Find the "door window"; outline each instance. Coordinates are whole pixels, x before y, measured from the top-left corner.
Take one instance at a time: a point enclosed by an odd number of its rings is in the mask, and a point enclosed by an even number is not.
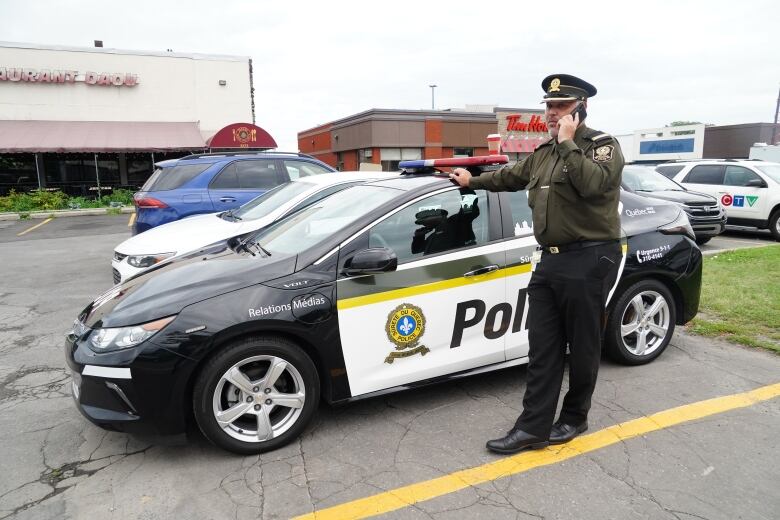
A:
[[[724,176],[724,166],[720,165],[699,165],[694,167],[683,182],[698,184],[722,185]]]
[[[302,161],[285,160],[284,163],[286,169],[291,180],[295,180],[304,177],[326,173],[330,173],[331,171],[319,165]]]
[[[210,189],[215,190],[221,190],[237,189],[240,187],[235,163],[231,163],[220,172],[210,185]]]
[[[758,175],[746,168],[738,166],[727,166],[725,170],[724,184],[728,186],[747,186],[749,181],[754,180],[762,180]]]
[[[268,190],[280,184],[278,172],[275,162],[268,160],[254,160],[252,161],[240,161],[235,163],[240,188],[245,189],[257,189]]]
[[[509,200],[509,204],[513,226],[513,236],[524,236],[533,233],[532,211],[528,204],[528,193],[525,189],[520,191],[512,192],[507,193]]]
[[[399,263],[408,262],[421,257],[484,244],[489,241],[488,199],[485,190],[460,189],[444,192],[419,201],[392,215],[372,228],[369,233],[369,247],[387,247],[396,253]]]

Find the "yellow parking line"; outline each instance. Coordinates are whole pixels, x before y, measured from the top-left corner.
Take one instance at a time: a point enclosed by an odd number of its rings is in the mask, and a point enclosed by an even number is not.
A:
[[[413,484],[297,517],[293,520],[360,519],[386,513],[457,491],[472,486],[559,462],[639,436],[686,422],[748,406],[780,396],[780,382],[743,393],[720,397],[677,407],[648,416],[615,425],[588,435],[581,436],[566,444],[518,454],[500,459],[490,463],[456,472],[437,478]]]
[[[134,224],[136,217],[136,213],[132,213],[129,218],[128,225],[128,227],[132,227],[133,223]]]
[[[43,221],[17,234],[17,236],[22,236],[29,232],[34,230],[46,224],[52,220],[54,218],[50,217]]]

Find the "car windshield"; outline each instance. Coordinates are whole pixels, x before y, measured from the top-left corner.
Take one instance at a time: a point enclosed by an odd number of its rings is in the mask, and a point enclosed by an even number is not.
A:
[[[756,168],[768,176],[773,180],[778,183],[780,183],[780,165],[756,165]]]
[[[257,244],[268,253],[297,254],[313,246],[354,222],[399,194],[398,190],[384,187],[360,185],[346,189],[320,201],[309,207],[273,225],[254,237],[251,242]]]
[[[622,177],[623,183],[635,191],[684,191],[684,188],[675,182],[656,171],[650,167],[636,167],[626,166],[623,170]]]
[[[164,191],[176,189],[180,187],[204,171],[212,165],[208,163],[203,164],[188,164],[162,168],[157,168],[150,178],[146,182],[141,189],[141,191],[149,192],[154,191]]]
[[[231,216],[236,217],[240,220],[246,221],[259,219],[268,215],[296,197],[312,189],[315,185],[311,183],[302,182],[288,182],[268,191],[243,205],[239,208],[231,212]]]

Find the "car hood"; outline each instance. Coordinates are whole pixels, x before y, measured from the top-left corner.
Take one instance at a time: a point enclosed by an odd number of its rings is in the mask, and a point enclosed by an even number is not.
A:
[[[221,219],[217,214],[203,214],[183,219],[156,227],[127,239],[114,249],[118,252],[125,255],[152,255],[166,253],[184,254],[204,246],[241,234],[259,229],[271,222],[264,218],[244,222]]]
[[[660,190],[658,191],[648,191],[636,192],[638,195],[650,197],[667,201],[676,202],[685,204],[692,203],[717,203],[717,199],[709,195],[702,193],[690,191],[676,191]]]
[[[683,211],[678,204],[648,196],[643,196],[622,190],[620,197],[621,226],[627,237],[654,231],[659,227],[674,221],[679,215]]]
[[[296,256],[269,257],[243,252],[239,253],[228,247],[227,241],[222,241],[208,247],[157,265],[143,273],[113,288],[97,298],[78,316],[89,328],[130,326],[143,323],[179,313],[184,307],[206,299],[291,274],[295,271]]]

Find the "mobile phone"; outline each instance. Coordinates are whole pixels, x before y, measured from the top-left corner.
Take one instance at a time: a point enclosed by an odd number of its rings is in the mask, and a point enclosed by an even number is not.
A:
[[[587,113],[583,101],[579,101],[575,107],[570,114],[574,119],[575,114],[579,114],[579,121],[581,122],[587,117]]]

